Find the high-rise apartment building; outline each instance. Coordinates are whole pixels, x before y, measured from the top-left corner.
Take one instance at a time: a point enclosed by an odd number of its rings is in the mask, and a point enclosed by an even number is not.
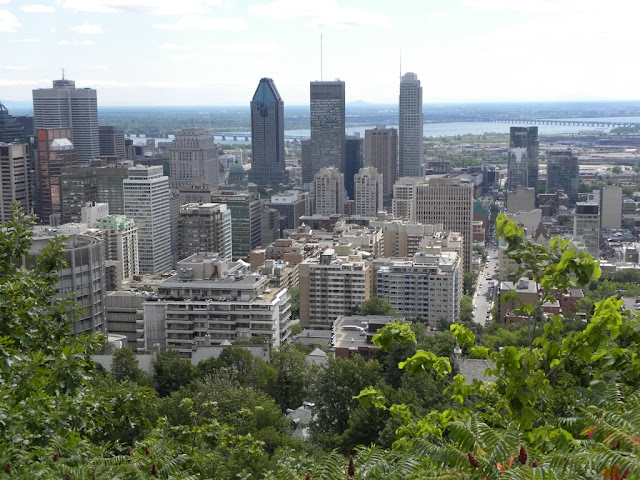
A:
[[[448,231],[461,232],[463,239],[463,266],[466,271],[471,271],[472,250],[473,240],[472,232],[473,222],[473,184],[462,182],[457,178],[431,178],[426,182],[417,185],[415,210],[417,222],[425,224],[442,224],[444,229]]]
[[[251,102],[251,131],[252,153],[251,169],[249,173],[249,180],[259,185],[268,185],[275,186],[286,183],[285,157],[284,150],[284,103],[272,79],[262,77]]]
[[[585,203],[579,202],[576,207],[574,218],[573,236],[577,239],[582,241],[589,252],[595,259],[599,258],[600,234],[600,208],[598,204]]]
[[[355,213],[360,216],[367,217],[376,217],[383,207],[383,190],[384,178],[375,167],[368,166],[361,168],[354,178],[355,188]]]
[[[349,315],[356,311],[361,306],[363,302],[371,297],[371,278],[370,271],[371,267],[368,262],[364,261],[361,254],[352,254],[331,249],[327,249],[318,256],[304,260],[299,266],[300,322],[302,326],[317,329],[330,329],[337,317],[341,315]]]
[[[419,318],[430,326],[436,327],[441,319],[445,319],[449,322],[454,322],[459,318],[461,301],[463,293],[463,274],[461,260],[458,254],[454,252],[442,252],[431,254],[417,251],[412,260],[390,260],[378,268],[375,275],[376,296],[389,302],[398,315],[410,318]]]
[[[335,214],[343,214],[346,197],[346,192],[344,186],[344,175],[335,167],[321,168],[314,178],[311,193],[315,214],[329,216]]]
[[[578,159],[569,148],[565,150],[555,150],[547,151],[547,170],[546,193],[554,193],[562,189],[569,198],[572,205],[576,203],[578,198],[579,182],[579,172]]]
[[[247,191],[232,192],[212,193],[209,200],[214,203],[219,203],[226,204],[231,214],[232,238],[232,250],[233,258],[240,258],[248,256],[255,247],[261,244],[261,203],[260,199],[256,193]]]
[[[338,167],[343,174],[345,170],[345,82],[338,80],[334,81],[315,81],[310,83],[310,153],[312,177],[322,168],[329,167]],[[303,178],[310,176],[303,171]]]
[[[44,221],[48,222],[50,214],[61,214],[61,174],[63,167],[77,166],[77,152],[70,140],[72,133],[70,128],[52,128],[37,130],[37,151],[35,177],[36,197],[35,213]]]
[[[538,176],[539,145],[538,134],[538,126],[532,126],[528,127],[510,127],[510,148],[522,148],[526,149],[526,154],[528,171],[527,176],[527,183],[523,185],[528,187],[537,188]]]
[[[36,129],[65,128],[71,128],[72,134],[68,138],[77,148],[78,163],[88,163],[90,159],[100,156],[100,148],[98,118],[97,93],[95,89],[87,88],[76,89],[74,81],[66,79],[53,81],[53,88],[33,89],[34,124]]]
[[[2,225],[10,219],[12,215],[12,211],[14,202],[18,202],[23,212],[27,214],[31,205],[29,187],[29,148],[27,143],[17,143],[9,144],[0,142],[0,225]]]
[[[602,189],[600,200],[601,228],[606,229],[622,229],[622,215],[623,193],[622,187],[615,185],[605,185]]]
[[[163,175],[163,170],[161,166],[137,166],[128,168],[128,178],[123,181],[124,204],[125,216],[134,219],[138,228],[139,262],[140,272],[151,274],[164,273],[172,269],[169,178]]]
[[[364,160],[365,166],[375,167],[383,178],[383,201],[385,205],[390,205],[393,192],[393,187],[397,179],[398,161],[398,131],[394,128],[386,128],[383,126],[378,126],[374,129],[365,130],[365,149]]]
[[[416,212],[415,208],[416,204],[416,198],[417,186],[424,183],[424,179],[416,177],[402,177],[395,182],[392,204],[392,212],[394,217],[413,222],[416,222]]]
[[[213,136],[202,129],[196,128],[188,128],[181,131],[175,138],[171,145],[169,166],[170,170],[169,178],[171,190],[177,190],[183,186],[187,186],[196,183],[216,187],[219,183],[219,164],[217,154],[217,148],[213,140]]]
[[[126,156],[124,133],[120,131],[114,126],[99,126],[99,134],[100,156],[114,156],[124,160]]]
[[[402,76],[400,84],[399,107],[399,177],[422,177],[423,173],[423,123],[422,100],[422,88],[416,74],[409,72]]]
[[[139,274],[139,250],[138,229],[134,220],[123,215],[108,215],[97,219],[94,223],[94,228],[101,229],[105,247],[105,261],[115,261],[118,280],[114,283],[120,284],[122,280],[131,280],[133,276]]]
[[[355,199],[354,177],[364,165],[363,157],[364,155],[364,141],[362,138],[355,136],[347,136],[345,142],[346,142],[345,149],[345,169],[344,173],[345,177],[345,187],[348,198],[352,200]]]
[[[177,239],[178,259],[182,260],[196,253],[214,252],[227,259],[232,259],[232,227],[231,212],[225,204],[207,203],[200,204],[190,203],[181,206],[177,224]]]

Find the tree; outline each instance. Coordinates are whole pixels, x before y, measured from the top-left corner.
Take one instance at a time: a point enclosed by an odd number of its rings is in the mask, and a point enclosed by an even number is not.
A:
[[[267,391],[281,408],[283,410],[290,408],[294,409],[300,406],[305,399],[306,388],[308,383],[308,365],[306,361],[306,355],[293,344],[286,344],[281,346],[271,354],[271,365],[275,371],[275,378],[270,384]]]
[[[291,318],[295,319],[299,319],[299,310],[300,306],[299,295],[299,286],[293,286],[288,289],[288,292],[291,298],[290,303],[291,301]]]
[[[358,311],[358,315],[376,315],[395,316],[397,315],[395,311],[388,301],[377,297],[373,297],[369,299],[364,301],[362,305]]]
[[[468,323],[473,322],[473,310],[474,310],[472,297],[468,295],[463,295],[461,301],[460,308],[459,321],[464,323]]]
[[[465,272],[463,276],[463,291],[464,295],[473,296],[475,291],[478,276],[472,272]]]
[[[165,352],[159,352],[153,366],[154,370],[153,382],[156,390],[161,397],[166,396],[186,385],[192,380],[194,374],[194,370],[191,364],[188,360],[181,358],[178,351],[173,349],[170,349]]]
[[[147,386],[151,385],[151,379],[149,375],[141,369],[140,369],[134,352],[130,348],[124,347],[123,348],[117,349],[113,352],[113,358],[111,368],[111,373],[115,380],[120,381],[124,381],[128,380],[142,386]]]

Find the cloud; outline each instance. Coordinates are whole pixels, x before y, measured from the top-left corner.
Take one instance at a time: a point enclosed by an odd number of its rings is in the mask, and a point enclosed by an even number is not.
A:
[[[98,65],[94,66],[88,67],[89,70],[95,70],[93,71],[100,70],[107,70],[108,67],[104,65]]]
[[[34,38],[23,38],[19,39],[14,39],[10,40],[10,43],[18,44],[19,43],[39,43],[40,41],[40,39]]]
[[[160,49],[179,51],[185,50],[189,50],[190,48],[189,46],[172,43],[165,43],[160,45]]]
[[[71,30],[77,33],[92,35],[105,33],[104,32],[101,25],[97,24],[90,24],[84,23],[84,24],[71,27]]]
[[[188,15],[183,17],[174,23],[153,24],[152,27],[158,29],[171,30],[176,31],[187,30],[191,31],[195,30],[204,31],[240,31],[248,29],[248,24],[239,18],[223,17],[199,16]]]
[[[13,71],[26,70],[29,68],[23,66],[5,65],[1,65],[0,68],[1,69]]]
[[[51,5],[35,4],[28,4],[20,7],[21,10],[26,13],[51,13],[55,12],[55,7]]]
[[[191,0],[183,2],[179,2],[174,0],[68,0],[58,0],[58,4],[63,8],[73,10],[78,12],[101,13],[128,13],[148,15],[187,15],[191,14],[198,15],[210,13],[213,7],[221,5],[221,0]]]
[[[6,32],[11,33],[16,32],[18,28],[22,26],[21,22],[18,19],[14,14],[6,10],[0,10],[0,32]]]
[[[46,81],[42,80],[13,80],[4,78],[0,78],[0,86],[6,87],[25,86],[31,87],[32,86],[44,86],[50,84],[50,80]]]
[[[58,45],[63,46],[91,46],[96,44],[96,42],[91,40],[78,40],[80,41],[74,40],[75,41],[67,40],[62,40],[58,42]]]
[[[326,0],[322,2],[314,2],[295,0],[277,0],[273,3],[252,5],[248,8],[250,15],[284,21],[290,21],[301,20],[306,21],[307,25],[323,27],[339,30],[368,27],[387,28],[392,27],[392,22],[386,15],[372,10],[341,6],[334,0]]]

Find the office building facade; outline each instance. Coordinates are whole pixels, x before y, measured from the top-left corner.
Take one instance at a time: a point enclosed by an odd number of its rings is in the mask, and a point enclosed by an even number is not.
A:
[[[593,257],[599,259],[600,241],[600,206],[597,204],[579,202],[576,207],[574,218],[574,223],[573,234],[574,238],[582,242]]]
[[[31,204],[29,181],[29,148],[27,143],[17,143],[9,144],[0,142],[0,226],[11,218],[13,209],[14,202],[18,202],[23,212],[28,214]]]
[[[547,151],[547,168],[546,193],[554,193],[562,189],[568,197],[572,205],[576,203],[578,198],[579,184],[579,173],[578,158],[573,153],[571,149],[565,150],[555,150]]]
[[[337,80],[335,81],[316,81],[310,83],[310,161],[313,177],[321,168],[330,167],[337,167],[344,173],[345,169],[345,82]],[[306,174],[303,170],[303,179]],[[306,178],[310,177],[307,173]]]
[[[234,259],[247,257],[255,247],[261,244],[262,235],[261,226],[261,201],[256,193],[247,191],[241,191],[239,192],[232,192],[215,194],[211,194],[210,201],[214,203],[226,204],[228,209],[231,213],[232,241],[232,254]]]
[[[602,229],[622,229],[622,215],[623,193],[622,187],[615,185],[605,185],[602,189],[600,200],[601,226]]]
[[[399,107],[399,177],[423,177],[423,133],[422,88],[416,74],[409,72],[402,76],[400,84]]]
[[[374,129],[365,130],[365,149],[364,160],[365,166],[376,168],[383,178],[383,201],[385,205],[390,205],[393,192],[393,188],[397,179],[398,161],[398,131],[394,128],[386,128],[383,126],[378,126]]]
[[[192,203],[180,206],[180,211],[177,223],[177,241],[178,259],[182,260],[194,254],[205,252],[214,252],[227,259],[232,259],[232,227],[231,212],[225,204],[207,203],[200,204]]]
[[[344,188],[344,175],[335,167],[321,168],[315,176],[311,192],[312,199],[314,206],[314,214],[321,215],[329,216],[335,214],[343,214],[346,197],[346,192]]]
[[[524,148],[526,151],[527,167],[528,171],[526,177],[528,182],[522,185],[537,189],[539,165],[538,167],[539,155],[538,126],[531,126],[529,127],[510,127],[510,148]]]
[[[216,146],[212,135],[199,128],[188,128],[181,131],[175,138],[171,145],[169,165],[170,170],[169,177],[171,190],[177,190],[183,186],[191,185],[195,183],[209,186],[217,186],[219,182],[219,165]]]
[[[364,165],[363,156],[364,158],[364,141],[362,138],[354,136],[348,136],[345,141],[346,142],[345,149],[345,169],[344,173],[345,177],[345,187],[348,199],[354,200],[355,196],[354,177]]]
[[[376,217],[378,212],[382,211],[383,206],[384,178],[375,167],[368,166],[361,169],[354,177],[355,189],[355,213],[357,216],[370,217]]]
[[[98,219],[94,223],[94,227],[101,230],[105,246],[105,260],[116,262],[118,281],[119,284],[122,280],[131,280],[133,276],[139,274],[139,256],[138,229],[134,220],[123,215],[107,215]]]
[[[125,159],[126,155],[124,133],[120,131],[114,126],[99,126],[99,134],[100,156],[110,156],[117,157],[120,159]]]

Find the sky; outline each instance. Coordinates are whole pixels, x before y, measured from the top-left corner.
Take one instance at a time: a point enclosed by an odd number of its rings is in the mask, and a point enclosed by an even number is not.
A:
[[[182,105],[246,105],[250,101],[261,77],[272,77],[286,105],[309,104],[309,81],[321,80],[320,39],[322,34],[322,79],[346,81],[346,101],[397,104],[400,72],[414,71],[422,82],[424,103],[622,100],[640,100],[639,73],[640,36],[637,32],[640,2],[631,0],[140,0],[0,0],[0,101],[31,101],[31,89],[50,87],[53,79],[64,77],[77,81],[75,86],[97,88],[99,106]]]

